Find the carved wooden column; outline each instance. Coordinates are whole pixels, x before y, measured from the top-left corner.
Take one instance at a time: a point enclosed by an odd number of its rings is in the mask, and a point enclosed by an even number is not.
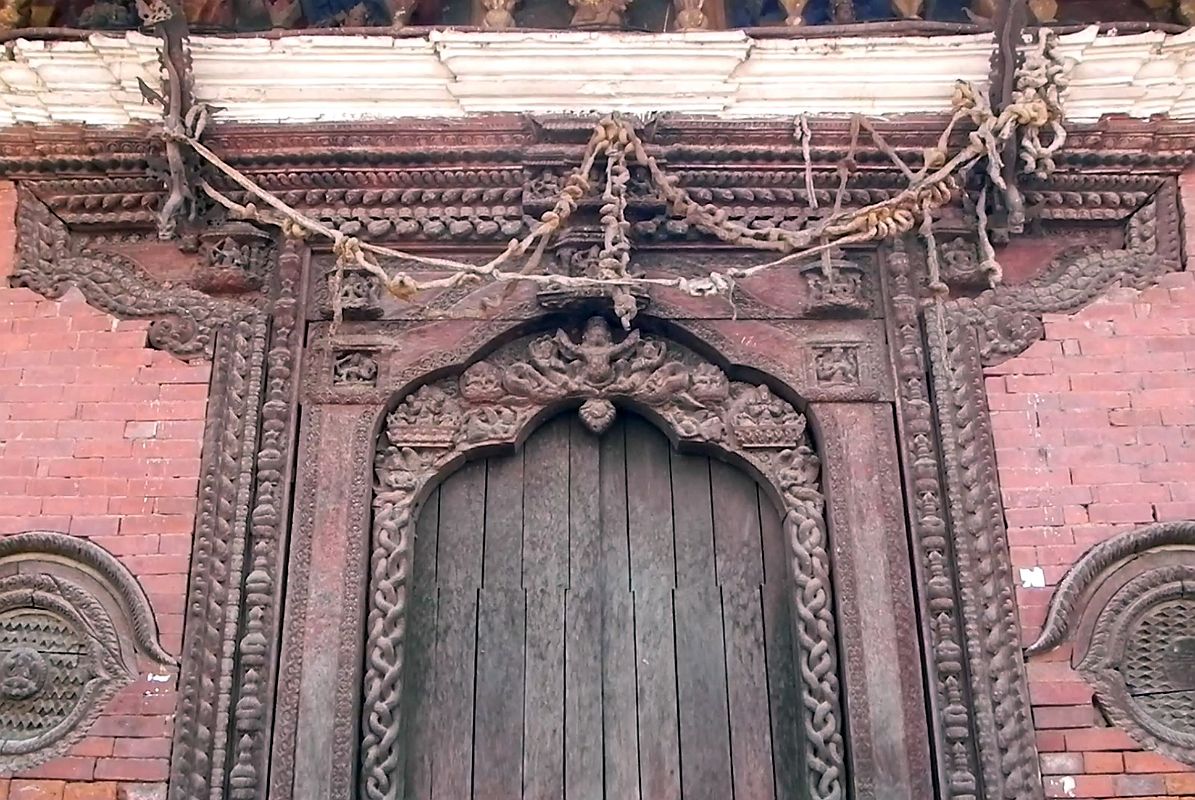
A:
[[[852,796],[856,800],[932,797],[933,786],[915,613],[894,428],[889,406],[877,403],[814,403],[808,410],[815,423],[824,457],[828,521],[835,565],[839,626],[844,652],[845,695],[850,698],[847,723],[853,763],[866,763],[870,768],[851,772]]]

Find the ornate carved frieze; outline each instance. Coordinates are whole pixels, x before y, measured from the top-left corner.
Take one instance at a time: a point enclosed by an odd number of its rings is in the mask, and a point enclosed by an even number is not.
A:
[[[30,768],[60,754],[81,737],[110,698],[152,664],[173,668],[176,662],[157,642],[157,632],[147,598],[129,571],[107,551],[85,540],[59,533],[31,532],[0,538],[0,772],[9,774]]]
[[[578,335],[564,330],[517,340],[457,374],[411,391],[388,416],[377,451],[361,746],[361,788],[365,797],[381,800],[402,796],[402,719],[403,651],[414,524],[420,494],[432,479],[473,449],[513,444],[525,428],[554,406],[579,403],[581,420],[597,434],[613,422],[617,403],[625,403],[659,420],[677,439],[717,447],[741,457],[774,487],[782,501],[786,539],[790,544],[794,583],[795,633],[800,649],[810,792],[818,800],[841,798],[845,781],[842,718],[823,496],[819,490],[820,463],[807,437],[805,417],[767,387],[732,381],[722,369],[663,339],[634,330],[619,339],[604,318],[592,317]]]
[[[1072,566],[1055,591],[1041,636],[1025,650],[1030,655],[1048,652],[1073,634],[1075,644],[1071,662],[1095,689],[1097,703],[1111,722],[1125,730],[1146,747],[1195,766],[1195,530],[1195,521],[1154,524],[1120,534],[1092,548]]]

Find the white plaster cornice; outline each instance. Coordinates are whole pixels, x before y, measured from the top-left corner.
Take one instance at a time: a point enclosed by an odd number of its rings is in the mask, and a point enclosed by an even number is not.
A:
[[[994,45],[990,34],[952,36],[753,39],[739,31],[650,34],[571,32],[469,32],[446,30],[419,37],[307,34],[275,38],[195,36],[191,39],[196,97],[222,109],[218,119],[252,122],[317,122],[418,117],[453,117],[492,112],[666,112],[733,117],[756,117],[861,113],[878,116],[948,112],[955,79],[985,82]],[[159,89],[158,40],[133,32],[120,36],[96,34],[80,41],[13,41],[0,63],[0,125],[80,122],[102,126],[157,119],[160,111],[142,101],[137,78]],[[1094,28],[1060,37],[1059,51],[1070,63],[1070,86],[1064,96],[1068,120],[1088,123],[1108,114],[1195,120],[1195,31],[1179,34],[1100,35]]]

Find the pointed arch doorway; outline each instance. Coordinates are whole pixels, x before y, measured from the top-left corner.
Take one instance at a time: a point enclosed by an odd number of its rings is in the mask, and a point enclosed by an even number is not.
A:
[[[417,523],[404,716],[411,722],[404,795],[412,800],[526,798],[653,798],[783,800],[808,796],[802,784],[798,681],[791,626],[791,590],[779,512],[754,480],[740,470],[704,455],[676,453],[661,431],[639,416],[624,414],[599,438],[572,413],[554,417],[534,432],[519,451],[471,462],[446,478],[425,502]]]

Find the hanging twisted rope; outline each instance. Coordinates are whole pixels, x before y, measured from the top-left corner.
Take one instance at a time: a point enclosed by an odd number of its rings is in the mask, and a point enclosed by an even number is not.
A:
[[[730,219],[727,210],[698,202],[661,168],[629,121],[608,116],[596,124],[578,167],[568,176],[553,205],[522,239],[512,239],[501,253],[483,264],[426,256],[361,241],[296,210],[234,168],[199,141],[200,130],[188,125],[183,132],[169,126],[162,134],[167,141],[185,145],[250,196],[250,202],[239,204],[204,180],[198,185],[210,198],[238,217],[280,227],[289,236],[315,235],[330,240],[339,271],[359,267],[376,277],[389,293],[407,301],[421,291],[478,282],[529,282],[548,288],[603,289],[612,293],[620,319],[628,328],[637,308],[629,290],[638,287],[672,287],[693,296],[730,293],[735,282],[774,268],[849,245],[892,238],[917,229],[932,244],[932,215],[960,192],[960,180],[982,163],[989,183],[1004,190],[1002,148],[1021,132],[1024,170],[1043,175],[1054,169],[1053,156],[1065,141],[1059,97],[1060,67],[1052,56],[1052,40],[1044,33],[1018,79],[1014,101],[995,115],[984,93],[966,82],[957,82],[950,119],[935,145],[925,151],[920,169],[915,172],[867,119],[854,117],[850,152],[838,167],[839,181],[834,205],[827,214],[796,230],[776,226],[750,227]],[[702,231],[734,246],[778,253],[779,257],[751,267],[714,271],[700,278],[654,278],[631,274],[629,224],[626,218],[629,159],[646,170],[671,212]],[[601,213],[603,237],[596,276],[547,274],[538,269],[550,240],[570,218],[589,189],[595,163],[605,157]],[[903,174],[907,185],[888,199],[853,209],[842,208],[860,127]],[[979,194],[980,246],[988,272],[996,279],[1001,272],[985,230],[986,189]],[[441,278],[415,278],[405,270],[386,270],[378,259],[403,261],[451,273]],[[965,121],[973,126],[962,149],[950,156],[948,146],[955,128]],[[802,148],[808,160],[810,132],[803,118],[797,123]],[[806,174],[806,189],[812,209],[817,207],[810,174]],[[944,286],[934,270],[935,292]],[[1041,132],[1050,129],[1049,143],[1043,143]]]

